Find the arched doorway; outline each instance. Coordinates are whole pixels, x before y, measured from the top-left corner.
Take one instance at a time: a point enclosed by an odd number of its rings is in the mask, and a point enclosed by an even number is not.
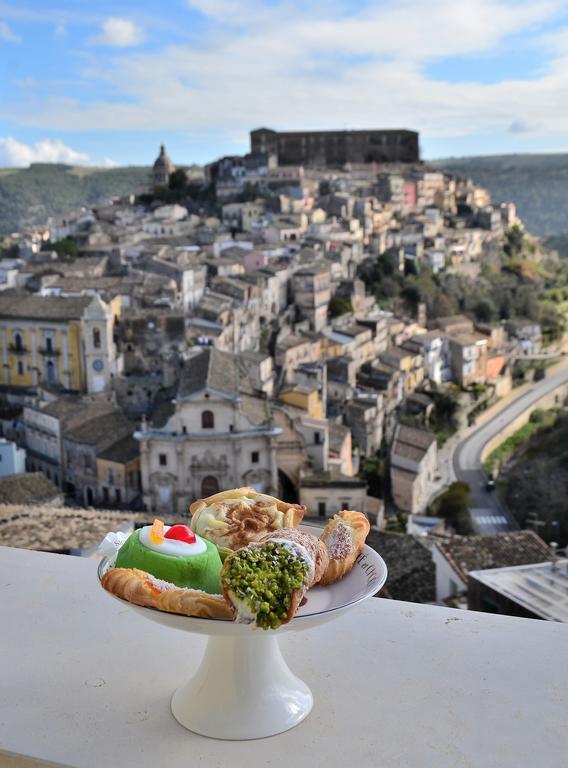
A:
[[[287,474],[280,469],[279,468],[278,472],[279,498],[288,503],[298,503],[299,499],[297,490],[293,483]]]
[[[219,492],[219,485],[217,479],[213,476],[207,476],[203,478],[201,485],[201,497],[205,498]]]

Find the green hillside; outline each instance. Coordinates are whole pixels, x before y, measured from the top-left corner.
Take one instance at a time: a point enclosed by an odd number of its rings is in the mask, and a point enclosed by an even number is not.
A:
[[[61,164],[33,164],[27,169],[0,169],[0,234],[7,234],[19,230],[25,224],[41,224],[51,215],[57,215],[78,207],[94,205],[111,196],[120,196],[141,191],[148,186],[150,170],[148,167],[126,167],[109,169],[65,166]]]
[[[428,165],[442,169],[454,174],[471,178],[477,183],[488,189],[494,202],[511,201],[516,203],[519,215],[530,232],[543,237],[568,233],[568,154],[546,154],[528,155],[510,155],[451,158],[434,161],[428,161]]]

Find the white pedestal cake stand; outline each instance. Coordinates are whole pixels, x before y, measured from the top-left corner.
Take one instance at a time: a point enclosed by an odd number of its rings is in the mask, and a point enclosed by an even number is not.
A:
[[[276,630],[266,631],[230,621],[186,617],[126,603],[141,615],[165,626],[209,636],[204,657],[194,675],[174,693],[171,704],[172,713],[181,725],[198,734],[220,739],[241,740],[260,738],[283,732],[299,724],[312,711],[313,695],[307,685],[293,674],[283,658],[277,638],[285,632],[301,631],[330,621],[355,604],[377,593],[387,580],[387,570],[384,561],[373,549],[366,546],[351,571],[341,582],[325,587],[315,587],[307,592],[307,600],[290,623]],[[99,579],[108,567],[105,559],[99,564]],[[311,529],[318,536],[322,529]]]

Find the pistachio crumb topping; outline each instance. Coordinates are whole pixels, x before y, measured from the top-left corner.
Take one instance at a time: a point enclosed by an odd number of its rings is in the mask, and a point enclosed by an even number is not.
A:
[[[246,602],[256,617],[256,625],[264,629],[277,628],[286,619],[290,605],[292,592],[302,587],[308,576],[308,564],[299,558],[285,544],[270,542],[264,548],[252,549],[244,548],[231,555],[225,562],[223,578],[224,587],[235,594],[237,598]]]

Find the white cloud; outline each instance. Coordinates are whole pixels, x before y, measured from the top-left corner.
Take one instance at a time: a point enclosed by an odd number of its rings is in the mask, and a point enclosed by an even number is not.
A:
[[[118,163],[112,159],[108,157],[104,157],[101,163],[101,166],[105,168],[114,168],[118,166]]]
[[[109,17],[103,22],[101,35],[94,39],[95,43],[108,46],[117,47],[128,47],[135,46],[141,43],[145,39],[144,31],[131,20],[117,17]]]
[[[21,42],[21,37],[15,33],[13,31],[7,23],[0,21],[0,39],[4,40],[8,42],[13,42],[17,43]]]
[[[112,99],[86,102],[47,98],[41,102],[24,101],[4,112],[27,124],[54,130],[179,130],[202,134],[214,129],[245,145],[248,130],[264,123],[276,128],[405,127],[419,130],[425,137],[462,136],[472,133],[515,130],[530,125],[530,134],[544,137],[568,131],[568,57],[562,58],[561,45],[542,48],[554,57],[538,76],[492,83],[437,81],[427,75],[429,62],[457,55],[485,55],[500,52],[508,37],[521,35],[534,46],[542,23],[551,21],[562,6],[561,0],[459,0],[393,0],[392,4],[371,3],[346,16],[333,1],[324,7],[322,0],[305,3],[293,0],[270,4],[256,0],[190,0],[189,4],[208,16],[209,32],[192,45],[173,45],[152,53],[129,52],[92,60],[83,76],[112,90]]]
[[[0,166],[9,167],[28,167],[32,162],[63,163],[72,165],[89,163],[89,156],[66,146],[61,140],[53,139],[44,139],[31,145],[20,142],[11,137],[0,138]]]

